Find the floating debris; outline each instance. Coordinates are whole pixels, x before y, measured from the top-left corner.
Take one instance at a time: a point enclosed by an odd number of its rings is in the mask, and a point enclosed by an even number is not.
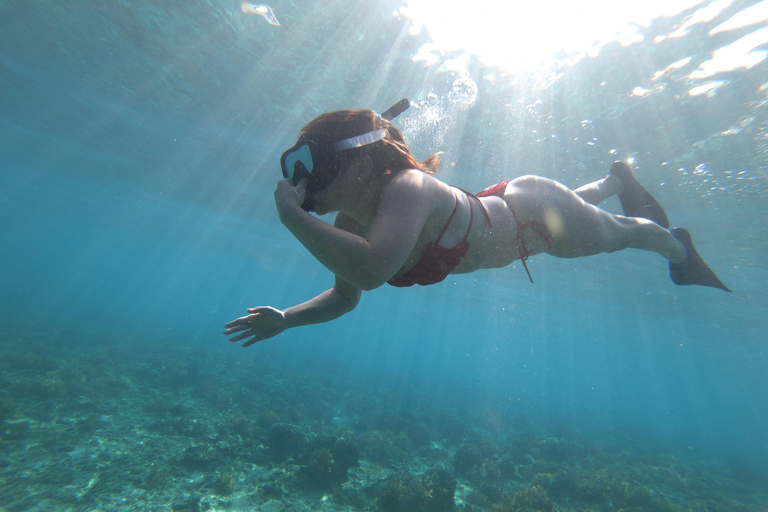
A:
[[[276,26],[280,26],[280,24],[273,12],[271,7],[265,4],[256,4],[249,2],[246,0],[242,0],[241,6],[242,8],[242,12],[248,14],[259,14],[271,25]]]

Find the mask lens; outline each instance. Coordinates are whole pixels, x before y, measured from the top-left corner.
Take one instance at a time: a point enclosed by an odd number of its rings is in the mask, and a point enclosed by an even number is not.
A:
[[[283,154],[281,161],[283,174],[285,178],[289,178],[295,187],[301,179],[310,177],[314,169],[314,164],[312,154],[309,145],[304,144]]]

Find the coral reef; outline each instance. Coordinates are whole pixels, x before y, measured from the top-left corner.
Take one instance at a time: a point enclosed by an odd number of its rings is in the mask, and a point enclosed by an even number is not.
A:
[[[585,434],[536,424],[531,414],[499,405],[495,414],[470,408],[459,410],[407,390],[374,388],[356,377],[328,376],[215,352],[203,353],[182,343],[159,345],[152,340],[132,340],[105,347],[101,339],[79,338],[70,330],[65,344],[56,334],[36,337],[37,353],[31,355],[27,338],[17,333],[3,344],[0,356],[0,510],[124,510],[128,502],[149,510],[205,511],[210,510],[309,511],[460,512],[612,512],[747,512],[768,510],[768,478],[756,471],[738,470],[721,462],[648,445],[617,432]]]
[[[379,430],[364,432],[361,442],[361,450],[366,458],[381,465],[388,466],[395,464],[404,462],[408,460],[410,447],[406,440],[387,432]]]
[[[424,474],[421,478],[408,472],[398,473],[387,478],[376,501],[379,508],[385,512],[448,512],[454,509],[454,494],[456,490],[456,481],[447,471],[440,469],[433,469]]]
[[[282,462],[289,458],[297,457],[302,454],[305,449],[307,443],[306,436],[295,426],[285,423],[277,423],[269,430],[268,437],[268,444],[271,457],[276,462]]]
[[[553,512],[554,508],[554,503],[547,495],[545,490],[540,485],[535,485],[507,495],[502,502],[491,507],[491,512],[515,512],[519,511],[523,512],[528,511]]]
[[[311,440],[305,452],[298,460],[299,465],[298,476],[302,483],[311,489],[320,490],[329,490],[341,484],[347,480],[347,473],[349,469],[358,465],[358,450],[354,441],[346,437],[322,436],[317,436]]]
[[[457,450],[453,458],[453,465],[457,474],[473,483],[478,484],[498,481],[502,476],[501,471],[493,458],[494,454],[493,448],[489,443],[481,441],[463,443]]]

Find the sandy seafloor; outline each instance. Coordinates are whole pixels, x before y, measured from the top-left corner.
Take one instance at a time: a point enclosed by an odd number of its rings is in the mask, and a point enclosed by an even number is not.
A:
[[[317,362],[313,373],[273,359],[263,360],[248,352],[204,350],[175,341],[125,339],[106,343],[103,333],[7,324],[0,324],[0,510],[12,512],[43,510],[270,511],[308,510],[433,511],[686,511],[731,512],[768,510],[768,485],[759,477],[727,467],[712,458],[662,446],[621,431],[583,432],[537,425],[521,404],[497,403],[469,409],[458,405],[461,389],[450,390],[444,398],[429,397],[405,386],[391,389],[367,383],[328,362]]]

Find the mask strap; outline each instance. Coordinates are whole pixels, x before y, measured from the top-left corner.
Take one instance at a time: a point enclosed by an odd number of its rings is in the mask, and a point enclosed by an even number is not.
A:
[[[338,141],[333,145],[336,152],[338,152],[363,146],[376,142],[385,138],[387,133],[385,129],[379,129],[349,138]]]

